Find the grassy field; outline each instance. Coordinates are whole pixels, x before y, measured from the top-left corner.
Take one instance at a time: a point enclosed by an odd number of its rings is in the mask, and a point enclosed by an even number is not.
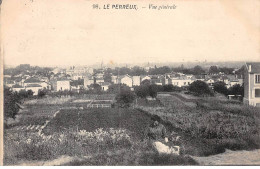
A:
[[[189,98],[189,95],[175,93],[158,95],[160,102],[165,106],[153,107],[141,105],[139,108],[151,114],[157,114],[167,123],[185,139],[186,149],[186,153],[199,156],[204,156],[221,153],[225,151],[225,149],[238,150],[246,149],[247,150],[256,149],[260,148],[260,119],[259,108],[250,107],[243,105],[236,101],[221,100],[215,97],[207,98],[195,98],[193,97]]]
[[[21,117],[15,125],[10,126],[5,130],[4,145],[5,154],[4,155],[4,165],[14,165],[28,163],[32,164],[43,161],[44,162],[53,160],[64,156],[75,157],[76,159],[61,165],[196,165],[198,163],[188,156],[159,155],[155,153],[151,147],[142,139],[145,128],[150,124],[150,114],[134,109],[118,109],[114,108],[94,109],[75,109],[70,106],[75,99],[55,105],[48,99],[44,99],[49,101],[45,102],[41,101],[36,104],[26,104],[25,108]],[[42,131],[34,130],[36,124],[44,127]],[[19,127],[24,125],[27,130]],[[54,102],[58,101],[54,98]],[[54,115],[58,110],[58,114]]]
[[[240,103],[216,98],[196,98],[183,94],[168,93],[159,95],[157,100],[151,101],[141,100],[137,100],[135,108],[122,109],[114,108],[86,108],[89,99],[97,98],[101,102],[113,96],[92,96],[66,99],[48,98],[27,103],[15,123],[11,124],[5,131],[4,147],[5,151],[4,161],[5,165],[14,165],[28,162],[50,161],[64,156],[75,157],[75,159],[61,165],[194,165],[199,164],[188,155],[205,156],[221,153],[226,149],[237,150],[248,150],[260,148],[259,126],[260,124],[259,109],[245,106]],[[181,156],[167,155],[164,156],[156,154],[143,138],[144,130],[151,123],[150,119],[152,114],[156,114],[161,117],[161,121],[167,129],[168,135],[173,131],[177,132],[182,138],[182,144],[184,152]],[[72,102],[76,100],[80,100],[80,102]],[[43,126],[42,130],[38,129]]]

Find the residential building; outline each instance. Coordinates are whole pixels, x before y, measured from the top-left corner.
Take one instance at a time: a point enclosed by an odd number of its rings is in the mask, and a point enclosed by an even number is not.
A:
[[[139,76],[134,76],[132,77],[133,79],[133,86],[140,86],[141,81],[141,77]]]
[[[151,77],[147,75],[143,76],[141,76],[141,82],[145,80],[149,80],[150,82],[151,78]]]
[[[133,82],[132,77],[128,75],[123,75],[125,76],[121,76],[119,79],[119,83],[124,84],[125,84],[130,87],[134,86],[133,85]]]
[[[61,80],[57,80],[56,92],[57,91],[71,90],[70,81],[71,80],[63,79],[59,79]]]
[[[117,76],[111,76],[111,82],[115,84],[119,83],[118,82],[117,80],[118,80]]]
[[[104,82],[104,78],[103,77],[99,78],[101,77],[95,77],[94,79],[94,83],[99,84],[99,83],[103,83]]]
[[[215,82],[214,79],[208,78],[210,79],[205,79],[205,82],[210,86],[212,86],[214,83]]]
[[[21,90],[25,90],[25,88],[23,86],[16,84],[12,86],[12,90],[15,92],[20,92]]]
[[[108,82],[103,82],[99,84],[101,87],[103,91],[107,91],[109,87],[111,84]]]
[[[36,84],[41,85],[42,81],[41,81],[37,78],[30,78],[26,79],[23,83],[26,88],[27,85]]]
[[[245,67],[246,66],[244,74],[244,96],[243,101],[246,105],[247,104],[255,106],[260,106],[260,62],[252,62],[250,63],[246,63]]]
[[[28,84],[25,88],[26,91],[31,90],[33,91],[33,95],[38,95],[39,90],[42,90],[44,88],[40,85],[38,84]]]
[[[94,79],[91,75],[91,77],[85,77],[84,80],[84,88],[87,89],[88,89],[88,87],[92,84],[94,84]]]
[[[185,75],[180,75],[174,74],[172,75],[168,75],[167,80],[168,80],[168,84],[172,84],[172,85],[180,87],[184,87],[189,85],[196,80],[196,78],[192,76],[188,77]]]

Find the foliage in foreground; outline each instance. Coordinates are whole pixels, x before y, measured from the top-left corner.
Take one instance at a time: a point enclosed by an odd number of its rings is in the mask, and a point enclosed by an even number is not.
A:
[[[208,99],[202,100],[194,107],[190,107],[186,105],[187,102],[180,101],[180,98],[176,98],[173,96],[162,98],[160,99],[166,107],[148,107],[142,106],[140,108],[150,114],[155,114],[160,116],[166,124],[180,133],[185,138],[186,148],[186,153],[203,156],[215,154],[223,152],[227,149],[236,150],[246,149],[247,150],[260,148],[260,119],[259,108],[250,107],[243,105],[220,101],[216,99]]]
[[[13,92],[10,88],[5,88],[4,91],[4,116],[6,121],[6,118],[12,118],[14,119],[18,112],[18,111],[22,108],[18,105],[22,103],[22,99],[18,94],[17,92]]]
[[[169,155],[161,156],[155,153],[146,143],[131,139],[131,132],[124,129],[115,129],[112,128],[108,129],[98,129],[92,132],[87,132],[83,130],[78,132],[73,132],[73,131],[61,133],[57,133],[47,136],[43,134],[35,133],[27,134],[23,133],[19,133],[5,136],[5,148],[6,152],[4,161],[6,165],[14,164],[16,162],[20,160],[51,160],[64,155],[75,157],[76,156],[84,160],[70,162],[68,165],[193,165],[197,164],[194,160],[189,157],[178,156],[178,157]]]

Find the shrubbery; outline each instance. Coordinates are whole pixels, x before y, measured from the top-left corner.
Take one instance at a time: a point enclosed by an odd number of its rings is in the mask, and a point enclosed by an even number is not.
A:
[[[164,121],[169,121],[172,127],[173,128],[186,136],[190,143],[197,144],[195,148],[190,145],[186,145],[186,150],[194,155],[208,155],[220,153],[225,151],[225,149],[240,150],[259,149],[260,147],[259,127],[260,121],[259,108],[246,106],[241,104],[235,104],[229,101],[224,102],[215,98],[202,98],[197,102],[197,106],[193,107],[183,104],[183,101],[173,96],[169,96],[159,99],[166,106],[157,108],[151,107],[140,107],[150,114],[155,114],[160,116]]]
[[[135,98],[135,94],[132,91],[128,90],[121,90],[120,93],[119,92],[116,96],[116,100],[119,107],[125,108],[130,107],[130,106],[133,102]]]
[[[20,109],[21,109],[20,104],[22,103],[22,99],[21,94],[20,96],[17,92],[13,92],[10,88],[5,87],[4,90],[4,116],[5,120],[8,118],[12,118],[14,119]]]
[[[159,85],[144,83],[146,84],[141,84],[140,86],[136,86],[135,88],[135,92],[138,97],[143,98],[147,98],[145,97],[150,96],[154,98],[156,97],[158,92],[179,92],[183,90],[182,88],[177,86],[173,86],[172,84],[166,85]]]
[[[190,92],[195,95],[198,96],[212,96],[214,95],[213,91],[209,88],[208,84],[202,81],[198,80],[190,84],[189,89],[188,87],[189,92]]]
[[[227,88],[225,83],[220,81],[221,82],[217,82],[213,84],[214,90],[215,91],[222,94],[227,95],[228,95],[229,92]]]

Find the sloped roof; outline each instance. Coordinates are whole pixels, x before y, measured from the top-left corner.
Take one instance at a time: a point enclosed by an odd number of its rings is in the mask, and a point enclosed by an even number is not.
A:
[[[246,63],[247,71],[250,64],[251,66],[251,72],[249,73],[260,73],[260,62],[248,62]]]
[[[43,87],[41,85],[37,84],[30,84],[25,87]]]
[[[23,88],[23,87],[17,84],[16,84],[11,87],[13,88]]]
[[[119,78],[120,80],[125,77],[132,78],[130,75],[126,74],[127,75],[123,75],[119,76]]]
[[[39,79],[35,78],[31,78],[27,79],[23,82],[26,83],[40,83],[41,81]]]
[[[57,81],[71,81],[65,77],[60,77],[62,78],[57,78]]]
[[[140,76],[142,80],[145,76],[146,77],[152,78],[148,75],[142,75]]]
[[[100,85],[103,86],[108,86],[112,83],[106,82],[101,82]]]

